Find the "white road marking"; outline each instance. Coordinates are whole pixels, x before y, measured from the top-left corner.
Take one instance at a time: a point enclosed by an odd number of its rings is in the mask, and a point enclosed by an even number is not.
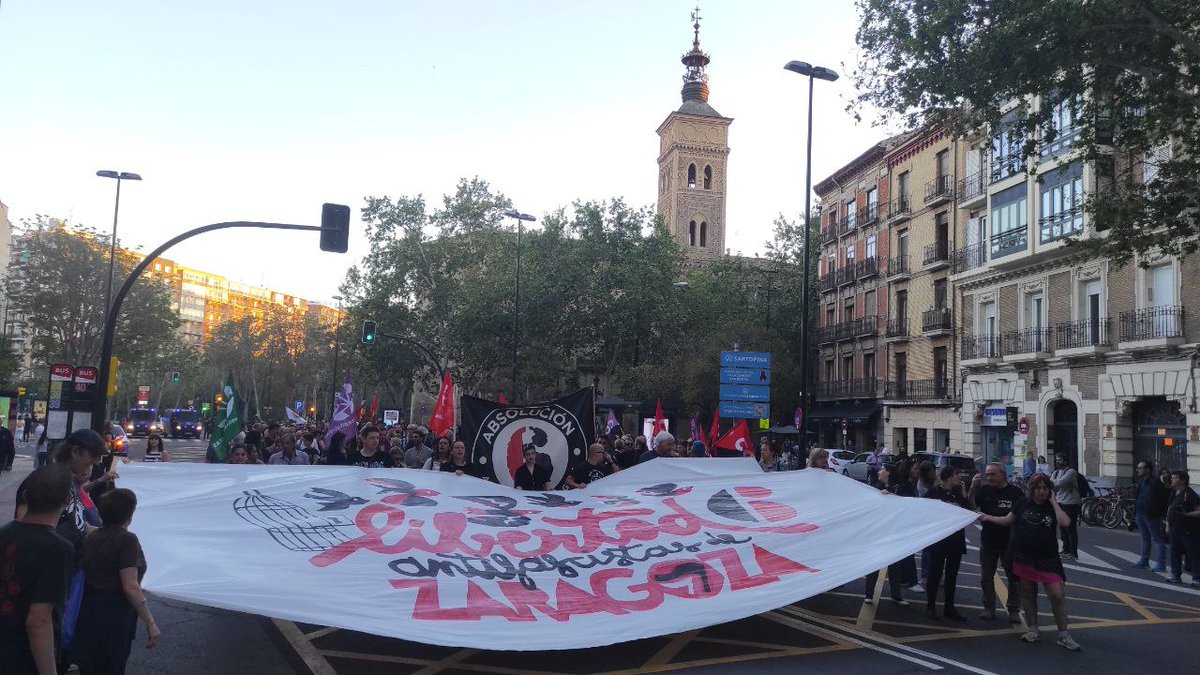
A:
[[[773,612],[780,615],[776,620],[797,629],[828,639],[843,641],[865,648],[895,657],[924,667],[933,671],[941,671],[945,669],[935,663],[914,657],[895,649],[889,649],[848,635],[848,631],[840,630],[840,626],[832,626],[833,630],[813,625],[814,620],[806,616],[800,616],[801,612],[788,607]],[[896,644],[898,648],[904,646]]]
[[[1064,568],[1067,569],[1105,577],[1150,587],[1157,588],[1200,597],[1200,589],[1196,589],[1184,584],[1177,584],[1141,579],[1122,573],[1116,573],[1075,565],[1064,564]]]
[[[1097,546],[1101,549],[1110,554],[1131,564],[1134,564],[1140,561],[1140,555],[1124,549],[1119,549],[1103,546]],[[1170,579],[1170,574],[1166,572],[1151,572],[1165,579]]]
[[[826,627],[843,639],[883,652],[914,662],[920,662],[919,658],[935,661],[979,675],[998,675],[992,671],[985,670],[927,651],[896,642],[879,633],[861,631],[846,625],[834,622],[818,614],[794,606],[790,606],[777,611],[785,611],[809,622],[819,624]],[[878,647],[862,642],[868,640],[884,646]],[[914,657],[902,655],[895,652],[906,652]]]
[[[1078,553],[1078,562],[1081,563],[1097,567],[1101,567],[1112,570],[1118,570],[1119,568],[1092,555],[1081,549]]]

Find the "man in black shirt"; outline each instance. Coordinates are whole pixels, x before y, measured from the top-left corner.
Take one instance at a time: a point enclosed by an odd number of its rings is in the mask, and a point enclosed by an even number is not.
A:
[[[522,448],[524,463],[516,471],[514,475],[514,485],[517,489],[531,491],[546,491],[551,489],[550,485],[551,475],[549,471],[537,463],[538,453],[534,444],[528,442]]]
[[[362,444],[360,449],[347,453],[346,464],[366,468],[394,468],[395,464],[392,455],[381,448],[379,431],[374,426],[366,426],[361,433]]]
[[[995,578],[998,562],[1002,564],[1007,578],[1009,591],[1006,606],[1009,623],[1019,623],[1019,601],[1016,582],[1011,569],[1011,561],[1007,555],[1011,527],[985,522],[982,526],[980,550],[981,582],[983,612],[979,618],[989,621],[994,620],[996,601]],[[1023,496],[1021,490],[1008,482],[1005,467],[998,463],[989,463],[982,474],[976,474],[972,480],[969,497],[973,508],[985,514],[998,517],[1007,516],[1018,499]]]
[[[586,461],[573,469],[567,479],[567,485],[574,489],[584,488],[590,483],[605,477],[619,470],[608,457],[603,444],[595,443],[589,447],[589,453]]]
[[[21,517],[0,527],[0,673],[56,673],[56,642],[55,611],[65,600],[70,570],[74,567],[74,550],[71,544],[56,533],[54,529],[65,506],[72,498],[72,474],[63,464],[53,464],[31,474],[24,483],[24,512]]]

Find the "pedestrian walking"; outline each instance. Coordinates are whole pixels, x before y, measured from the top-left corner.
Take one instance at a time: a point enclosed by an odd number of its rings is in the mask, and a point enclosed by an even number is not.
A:
[[[1164,520],[1171,494],[1169,488],[1163,485],[1154,472],[1153,464],[1147,461],[1141,461],[1137,466],[1137,474],[1138,480],[1135,485],[1135,522],[1140,534],[1141,544],[1140,558],[1134,567],[1144,569],[1149,567],[1152,549],[1156,550],[1158,563],[1153,570],[1157,572],[1165,571],[1167,562],[1167,541],[1164,526]]]
[[[1056,537],[1057,531],[1065,530],[1070,522],[1070,517],[1057,502],[1051,480],[1042,473],[1030,478],[1024,498],[1018,500],[1009,514],[1003,517],[981,514],[980,522],[1012,528],[1010,547],[1012,558],[1013,575],[1017,578],[1027,629],[1020,639],[1028,643],[1040,641],[1037,608],[1037,586],[1041,583],[1050,602],[1058,631],[1057,644],[1071,651],[1081,651],[1080,647],[1069,634],[1067,619],[1067,604],[1064,587],[1065,577]]]
[[[1060,453],[1055,455],[1055,470],[1049,475],[1054,487],[1056,504],[1068,515],[1069,522],[1063,529],[1061,534],[1062,542],[1062,549],[1061,554],[1064,559],[1076,559],[1078,555],[1078,525],[1081,509],[1082,496],[1079,490],[1079,473],[1069,466],[1068,459],[1065,454]]]
[[[1187,558],[1192,587],[1200,588],[1200,498],[1190,486],[1190,476],[1186,470],[1173,470],[1171,474],[1172,497],[1167,512],[1167,533],[1170,541],[1171,563],[1171,582],[1182,583],[1183,557]]]
[[[912,567],[912,556],[910,555],[887,566],[887,579],[891,601],[899,605],[906,606],[910,603],[903,596],[903,590],[906,577],[905,563]],[[877,486],[882,493],[894,495],[900,481],[892,481],[891,472],[885,467],[880,470],[877,479]],[[879,571],[868,573],[865,579],[865,603],[870,604],[874,601],[874,592],[878,579]]]
[[[962,556],[966,551],[965,528],[951,534],[927,548],[929,555],[928,575],[925,586],[927,607],[926,612],[928,618],[935,620],[942,618],[963,622],[968,620],[956,609],[955,602],[957,578]],[[969,510],[970,506],[962,492],[961,477],[958,469],[949,465],[941,469],[939,484],[935,485],[926,493],[925,498],[936,499]],[[936,608],[938,589],[944,580],[943,611],[939,618]]]

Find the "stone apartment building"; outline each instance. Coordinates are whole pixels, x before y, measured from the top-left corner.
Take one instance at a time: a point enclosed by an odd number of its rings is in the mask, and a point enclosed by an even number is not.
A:
[[[822,209],[822,250],[818,273],[819,306],[815,345],[819,353],[813,384],[814,404],[809,408],[810,427],[815,427],[821,446],[869,449],[882,440],[882,374],[887,375],[883,338],[888,316],[888,296],[881,263],[888,260],[890,253],[886,216],[891,185],[885,159],[895,139],[877,143],[814,187]]]
[[[1146,458],[1157,466],[1200,470],[1200,415],[1197,411],[1196,357],[1200,350],[1200,308],[1190,298],[1183,280],[1199,278],[1200,260],[1145,259],[1123,267],[1084,255],[1065,243],[1069,236],[1104,236],[1105,224],[1094,222],[1080,210],[1082,200],[1101,180],[1094,165],[1080,161],[1071,150],[1078,137],[1069,105],[1056,105],[1057,138],[1032,157],[1022,157],[1021,140],[1003,126],[989,138],[976,139],[966,151],[965,187],[958,200],[961,214],[952,282],[958,287],[962,367],[961,428],[967,450],[988,460],[1011,458],[1019,465],[1027,452],[1047,457],[1060,452],[1086,474],[1129,479],[1137,462]],[[1035,177],[1025,175],[1026,162],[1036,166]]]

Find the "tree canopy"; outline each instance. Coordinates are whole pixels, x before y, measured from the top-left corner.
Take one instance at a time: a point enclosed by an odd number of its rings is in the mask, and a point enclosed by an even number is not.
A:
[[[861,59],[854,77],[859,91],[856,105],[875,107],[913,127],[925,123],[944,124],[963,135],[983,129],[1009,129],[1027,158],[1068,131],[1079,131],[1072,146],[1082,160],[1097,162],[1104,179],[1101,188],[1086,198],[1083,208],[1108,235],[1082,242],[1094,251],[1122,263],[1148,253],[1188,254],[1196,251],[1200,208],[1200,2],[1184,0],[857,0],[861,18],[857,36]],[[1011,100],[1031,102],[1041,102],[1010,109]]]

